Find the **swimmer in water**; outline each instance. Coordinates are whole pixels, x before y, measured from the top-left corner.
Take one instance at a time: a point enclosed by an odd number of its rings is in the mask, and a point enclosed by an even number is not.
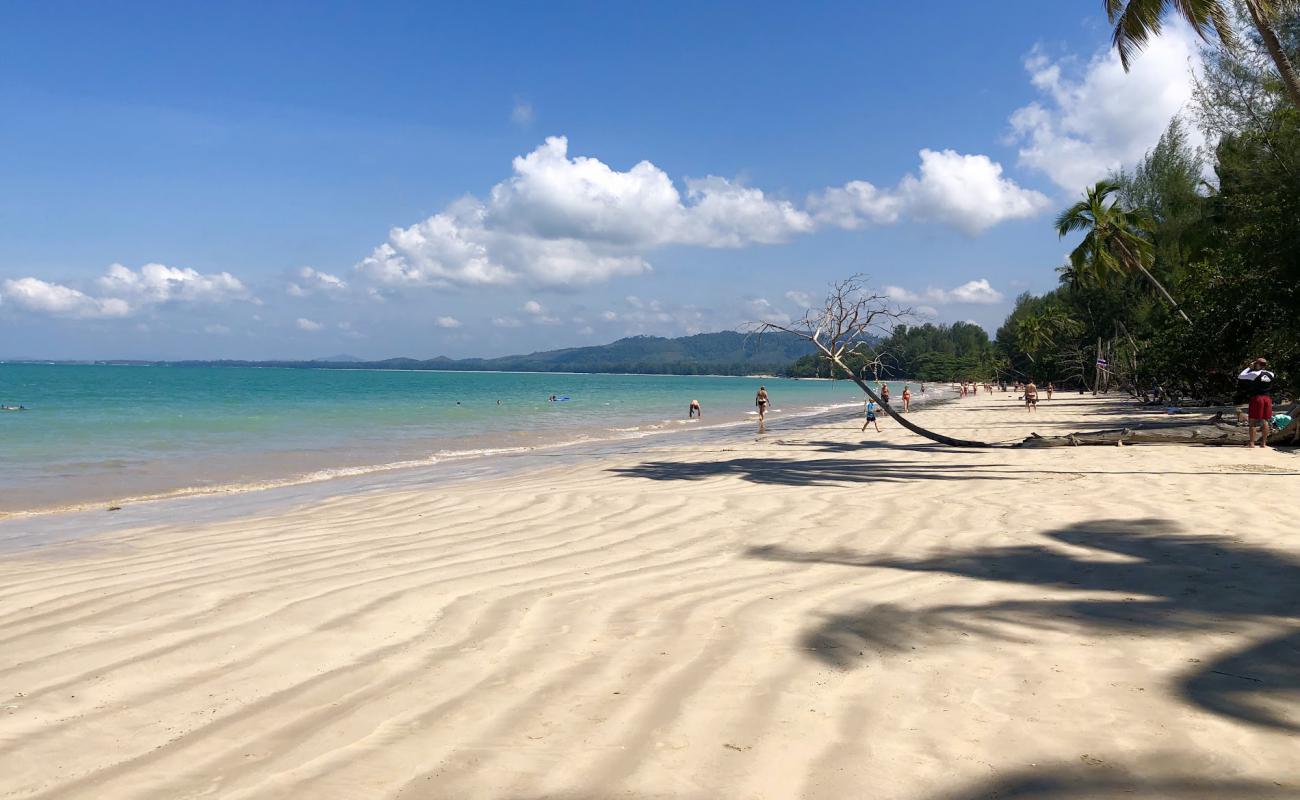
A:
[[[698,417],[702,419],[702,412],[700,404],[698,400],[692,399],[689,404],[688,414],[688,418],[694,418]]]

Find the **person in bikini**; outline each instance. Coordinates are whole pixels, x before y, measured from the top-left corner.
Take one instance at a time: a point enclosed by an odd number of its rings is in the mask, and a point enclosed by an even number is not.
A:
[[[911,394],[909,385],[905,385],[902,395],[903,407],[903,411],[906,413],[910,412],[910,406]]]
[[[765,429],[765,418],[766,412],[770,404],[770,399],[764,386],[760,386],[755,398],[755,404],[758,410],[760,433]]]
[[[1036,405],[1038,400],[1038,392],[1036,384],[1031,379],[1025,384],[1024,393],[1024,398],[1027,410],[1032,413],[1036,409]]]

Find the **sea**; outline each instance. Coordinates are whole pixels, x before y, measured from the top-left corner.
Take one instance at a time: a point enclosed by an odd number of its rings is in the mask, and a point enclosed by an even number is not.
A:
[[[757,427],[753,395],[762,384],[773,400],[767,428],[773,432],[806,423],[824,413],[862,408],[863,394],[852,382],[748,377],[213,367],[34,364],[0,364],[0,406],[23,406],[25,410],[0,413],[0,517],[89,508],[185,495],[241,492],[440,464],[485,463],[520,454],[663,439],[707,429],[748,435]],[[688,421],[688,405],[693,398],[702,405],[703,420]]]

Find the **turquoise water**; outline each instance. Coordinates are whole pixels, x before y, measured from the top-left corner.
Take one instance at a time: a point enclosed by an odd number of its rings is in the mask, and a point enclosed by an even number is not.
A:
[[[120,499],[307,480],[446,459],[478,457],[570,442],[641,437],[700,426],[686,421],[688,401],[698,398],[705,413],[704,425],[752,425],[754,391],[766,384],[774,404],[768,424],[775,429],[799,415],[862,401],[860,391],[850,383],[748,378],[553,374],[0,364],[0,405],[25,405],[29,411],[0,413],[0,512],[59,508]],[[571,399],[549,403],[550,395]]]

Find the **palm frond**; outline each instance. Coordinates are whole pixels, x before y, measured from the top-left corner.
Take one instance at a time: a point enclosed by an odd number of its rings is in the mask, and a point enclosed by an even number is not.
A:
[[[1151,37],[1159,34],[1162,28],[1161,17],[1166,5],[1166,0],[1129,0],[1127,4],[1117,16],[1112,13],[1111,18],[1115,25],[1112,42],[1120,56],[1121,63],[1125,71],[1129,69],[1132,61]],[[1108,12],[1112,10],[1113,3],[1109,3]]]

